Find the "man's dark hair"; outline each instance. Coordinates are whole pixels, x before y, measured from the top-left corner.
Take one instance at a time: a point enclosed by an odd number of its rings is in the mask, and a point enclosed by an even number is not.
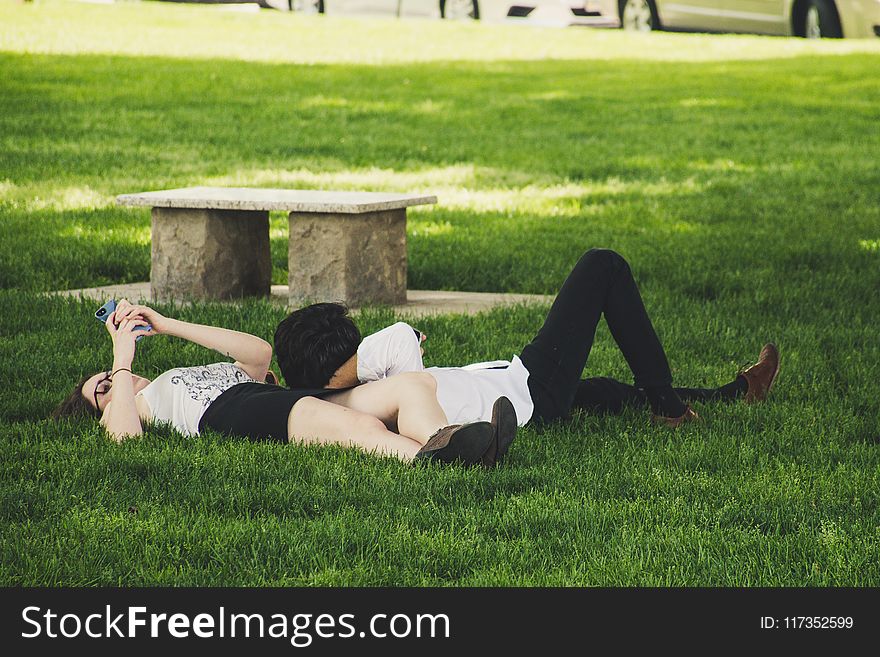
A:
[[[349,316],[347,307],[337,303],[318,303],[294,311],[278,325],[274,337],[274,348],[281,372],[289,388],[322,388],[326,386],[335,372],[356,352],[361,340],[361,334]]]

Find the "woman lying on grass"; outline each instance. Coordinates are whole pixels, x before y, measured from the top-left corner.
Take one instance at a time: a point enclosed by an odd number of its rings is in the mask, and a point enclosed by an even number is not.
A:
[[[206,429],[259,441],[295,441],[354,445],[368,452],[391,455],[406,461],[424,458],[493,468],[498,452],[505,453],[516,432],[516,423],[505,423],[502,411],[509,402],[504,399],[497,400],[499,420],[450,426],[437,401],[435,381],[426,373],[411,373],[346,390],[332,389],[290,389],[265,383],[273,349],[266,341],[245,333],[166,318],[152,308],[122,300],[104,324],[113,341],[113,368],[82,379],[52,415],[57,418],[80,414],[96,417],[116,442],[142,434],[144,422],[168,423],[185,435],[195,435]],[[131,372],[138,336],[172,335],[220,352],[236,362],[170,369],[152,381]]]

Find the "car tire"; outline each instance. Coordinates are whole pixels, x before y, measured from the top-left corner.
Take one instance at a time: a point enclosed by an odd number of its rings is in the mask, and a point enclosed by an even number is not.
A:
[[[836,7],[831,0],[808,0],[802,5],[803,13],[800,23],[799,35],[808,39],[829,38],[842,38],[842,30]]]
[[[468,18],[478,21],[480,17],[478,0],[439,0],[440,17],[444,19],[457,20]]]
[[[649,32],[662,30],[662,28],[656,6],[654,0],[618,0],[618,4],[620,24],[621,29],[629,31]]]
[[[324,14],[325,12],[324,0],[288,0],[288,6],[290,11],[295,12],[309,14],[317,13],[320,14]]]

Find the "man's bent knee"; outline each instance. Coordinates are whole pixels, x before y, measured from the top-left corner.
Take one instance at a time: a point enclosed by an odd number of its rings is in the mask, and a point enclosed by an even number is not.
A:
[[[629,265],[625,258],[617,252],[611,249],[603,248],[593,248],[585,252],[578,264],[597,264],[602,268],[617,272],[622,270],[629,269]]]

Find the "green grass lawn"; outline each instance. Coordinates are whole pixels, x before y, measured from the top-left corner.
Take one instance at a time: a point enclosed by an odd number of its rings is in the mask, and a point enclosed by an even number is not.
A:
[[[642,36],[595,30],[298,16],[269,11],[239,15],[214,8],[140,2],[106,6],[40,2],[0,5],[0,484],[0,585],[880,585],[880,330],[880,43],[668,34]],[[410,288],[553,293],[584,249],[612,247],[630,259],[680,384],[713,386],[727,381],[771,339],[782,347],[783,373],[768,405],[699,406],[704,422],[674,433],[649,426],[647,411],[607,418],[581,415],[546,431],[522,430],[504,467],[488,473],[457,468],[417,468],[347,450],[247,444],[213,435],[188,440],[162,429],[117,447],[92,423],[59,424],[43,419],[81,374],[107,367],[112,351],[91,302],[42,296],[47,291],[149,278],[149,211],[115,207],[115,194],[198,184],[436,192],[439,205],[410,211]],[[515,354],[539,327],[547,308],[515,307],[472,317],[435,317],[418,323],[430,337],[425,362],[442,365]],[[270,335],[285,311],[262,300],[235,306],[216,304],[159,308],[176,316]],[[216,357],[199,348],[156,338],[141,346],[135,366],[145,376]],[[625,364],[603,327],[586,372],[628,378]],[[286,219],[271,216],[275,282],[286,282]],[[376,308],[356,316],[364,333],[395,320],[391,312]]]

